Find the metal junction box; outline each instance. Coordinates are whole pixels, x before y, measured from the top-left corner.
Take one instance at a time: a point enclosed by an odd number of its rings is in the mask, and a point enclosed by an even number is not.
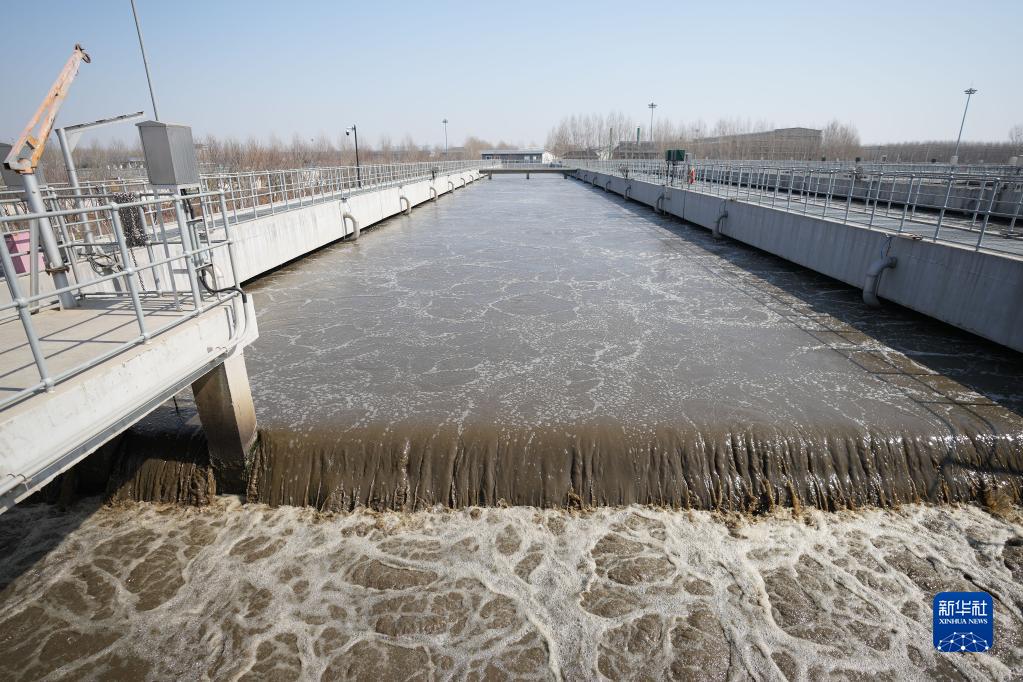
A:
[[[197,186],[199,182],[199,168],[191,128],[185,125],[171,124],[155,121],[146,121],[137,124],[145,157],[149,181],[154,186]]]

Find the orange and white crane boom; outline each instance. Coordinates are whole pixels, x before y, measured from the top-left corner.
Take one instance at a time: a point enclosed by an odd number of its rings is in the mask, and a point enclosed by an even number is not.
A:
[[[72,53],[52,87],[4,161],[5,167],[23,174],[31,174],[35,172],[57,115],[82,62],[89,63],[90,58],[80,45],[76,44]]]

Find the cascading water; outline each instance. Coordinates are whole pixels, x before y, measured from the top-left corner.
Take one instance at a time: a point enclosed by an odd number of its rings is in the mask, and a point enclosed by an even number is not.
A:
[[[407,510],[439,505],[593,506],[637,503],[708,509],[763,511],[778,505],[829,508],[1020,497],[1023,471],[1023,363],[1018,355],[891,305],[877,312],[862,305],[859,292],[739,244],[715,242],[705,230],[683,225],[580,184],[550,179],[526,185],[511,180],[418,209],[413,220],[396,220],[358,244],[335,245],[249,285],[259,310],[260,340],[246,353],[262,433],[249,480],[249,500],[344,511],[360,506]],[[181,487],[149,484],[127,488],[142,493]],[[171,426],[177,440],[188,429]]]
[[[1019,512],[1023,399],[1020,356],[897,308],[865,309],[859,292],[571,182],[504,179],[424,207],[352,243],[331,247],[248,286],[261,312],[259,341],[245,352],[261,429],[245,503],[217,492],[194,407],[184,394],[73,471],[81,486],[115,499],[171,503],[104,506],[86,498],[64,513],[51,505],[22,505],[0,517],[0,676],[4,679],[565,679],[1010,679],[1023,665],[1023,527]],[[977,657],[939,654],[931,646],[930,603],[941,590],[990,591],[997,616],[996,647]],[[904,506],[903,502],[983,501],[992,513],[971,506]],[[712,512],[611,506],[633,503],[716,510]]]

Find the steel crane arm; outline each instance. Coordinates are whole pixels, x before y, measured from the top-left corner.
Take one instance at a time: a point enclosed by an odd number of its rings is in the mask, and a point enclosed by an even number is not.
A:
[[[77,74],[81,62],[89,63],[91,59],[81,46],[76,44],[70,57],[50,90],[33,117],[13,146],[4,162],[5,167],[23,174],[34,173],[44,150],[46,140],[50,134],[53,124],[72,82]]]

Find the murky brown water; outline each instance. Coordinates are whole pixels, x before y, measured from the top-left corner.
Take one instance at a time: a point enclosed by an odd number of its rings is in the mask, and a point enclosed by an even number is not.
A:
[[[260,339],[246,354],[262,433],[246,504],[217,495],[191,401],[182,395],[74,471],[81,488],[104,489],[115,500],[161,500],[207,507],[79,502],[67,513],[48,505],[24,506],[0,517],[0,679],[759,679],[1013,679],[1023,667],[1023,528],[1018,509],[1023,469],[1023,361],[1020,356],[900,309],[866,310],[854,290],[597,192],[568,180],[504,178],[481,184],[278,271],[250,286],[260,313]],[[930,646],[930,602],[936,591],[987,590],[996,597],[996,647],[987,655],[943,656]],[[996,518],[974,507],[902,505],[915,501],[977,500],[1010,511]],[[757,519],[665,507],[763,512]],[[888,508],[817,512],[868,505]]]
[[[646,503],[687,507],[761,510],[796,503],[828,509],[868,504],[977,499],[995,487],[1019,500],[1023,467],[1023,361],[1012,354],[900,310],[868,311],[855,291],[735,244],[715,244],[706,231],[659,219],[650,211],[568,180],[501,178],[420,210],[357,243],[329,249],[251,285],[260,313],[260,340],[247,354],[263,436],[248,494],[259,501],[346,510],[360,505],[401,509],[499,503],[556,506]]]
[[[1023,670],[1023,524],[997,519],[976,508],[924,507],[832,513],[814,511],[794,520],[788,512],[748,520],[634,507],[577,513],[523,508],[321,516],[308,508],[241,506],[231,498],[202,509],[141,504],[122,509],[83,504],[65,515],[45,506],[16,509],[0,518],[0,675],[5,680],[67,679],[314,680],[536,679],[859,680],[1011,679]],[[996,597],[996,643],[989,654],[941,655],[930,646],[931,599],[937,590],[988,590]]]

